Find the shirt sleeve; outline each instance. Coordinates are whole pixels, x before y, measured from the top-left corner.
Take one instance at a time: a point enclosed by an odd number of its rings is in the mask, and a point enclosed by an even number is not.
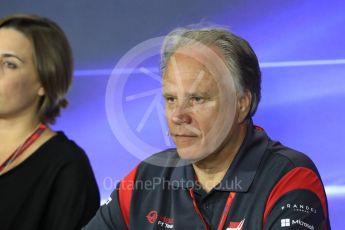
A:
[[[41,228],[43,229],[58,230],[64,229],[65,230],[72,230],[81,229],[92,217],[96,212],[100,203],[100,198],[98,188],[91,167],[87,158],[84,156],[73,159],[67,162],[62,166],[53,182],[54,183],[49,198],[49,204],[46,211]]]
[[[90,222],[82,229],[85,230],[122,230],[127,229],[127,228],[123,219],[119,203],[118,193],[119,189],[119,185],[118,183],[116,190],[113,191],[113,192],[105,204],[102,205],[99,209],[96,214]]]
[[[324,187],[318,174],[312,169],[304,167],[296,167],[285,174],[276,184],[272,190],[267,200],[263,218],[263,229],[315,229],[330,230],[327,200]]]
[[[127,229],[127,226],[130,226],[129,220],[130,218],[130,209],[133,191],[135,187],[135,180],[138,167],[137,165],[127,176],[125,176],[117,186],[116,190],[111,194],[111,196],[106,203],[102,206],[100,208],[93,219],[92,219],[88,225],[83,228],[83,230],[120,230]]]
[[[319,199],[313,192],[306,190],[295,190],[287,193],[279,198],[272,208],[267,218],[263,229],[307,229],[305,230],[312,229],[323,229],[330,229],[327,222],[327,216],[325,216],[325,212]]]

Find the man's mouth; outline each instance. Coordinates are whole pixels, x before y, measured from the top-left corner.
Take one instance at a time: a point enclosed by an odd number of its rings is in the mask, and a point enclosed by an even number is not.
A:
[[[178,137],[187,137],[194,138],[198,136],[194,134],[192,134],[178,133],[177,134],[173,134],[173,136]]]
[[[188,142],[188,146],[191,142],[194,142],[197,138],[198,136],[194,134],[190,134],[178,133],[180,134],[176,134],[172,135],[172,136],[176,143],[177,144],[179,145],[183,143],[187,144]]]

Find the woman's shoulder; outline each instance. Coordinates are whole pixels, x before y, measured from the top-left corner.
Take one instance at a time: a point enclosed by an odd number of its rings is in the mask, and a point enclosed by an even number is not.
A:
[[[36,154],[39,155],[45,156],[45,157],[55,161],[76,162],[80,163],[84,162],[88,162],[88,158],[84,150],[76,143],[72,140],[67,137],[64,132],[60,131],[58,131],[55,135],[48,140],[37,150]]]

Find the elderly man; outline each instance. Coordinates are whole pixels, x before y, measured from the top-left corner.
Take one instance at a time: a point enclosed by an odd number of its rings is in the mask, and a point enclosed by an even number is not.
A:
[[[133,229],[219,229],[330,229],[327,202],[323,184],[315,166],[307,156],[270,139],[262,128],[253,125],[252,120],[260,99],[260,88],[261,78],[257,57],[248,43],[243,39],[221,28],[209,28],[187,29],[179,28],[167,35],[162,48],[162,69],[166,116],[171,137],[176,145],[176,149],[170,149],[159,153],[142,162],[135,168],[120,182],[107,203],[101,207],[95,217],[84,229],[90,230]]]

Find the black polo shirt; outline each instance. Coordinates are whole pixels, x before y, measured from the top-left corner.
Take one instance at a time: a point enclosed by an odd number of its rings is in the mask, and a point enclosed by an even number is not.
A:
[[[227,230],[240,229],[330,229],[327,202],[323,184],[315,166],[311,160],[303,154],[288,148],[277,142],[271,140],[261,128],[249,125],[246,137],[240,149],[223,179],[214,189],[207,194],[195,180],[195,175],[192,165],[179,158],[175,149],[170,149],[154,155],[140,164],[120,182],[117,188],[112,194],[108,202],[100,208],[96,215],[84,229],[88,230],[104,230],[127,229],[141,230],[154,229],[217,229],[226,203],[231,192],[231,205],[222,228]],[[149,163],[159,161],[164,162],[166,166],[159,166]]]

